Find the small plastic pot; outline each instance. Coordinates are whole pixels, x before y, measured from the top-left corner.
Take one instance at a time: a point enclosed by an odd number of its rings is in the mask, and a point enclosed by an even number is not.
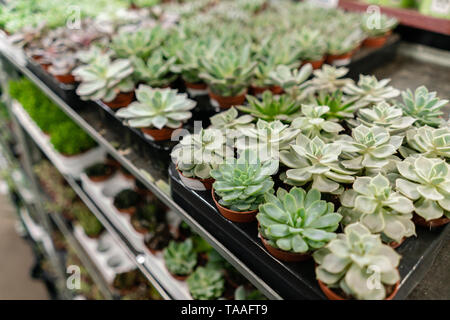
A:
[[[353,56],[353,51],[351,51],[343,54],[335,55],[331,54],[327,56],[326,61],[328,63],[334,65],[341,66],[349,64],[351,60],[352,54]]]
[[[275,95],[279,95],[284,93],[284,89],[282,87],[275,85],[273,86],[272,86],[268,89]]]
[[[150,139],[154,141],[163,141],[170,140],[172,135],[173,131],[177,130],[173,128],[163,127],[162,129],[142,128],[141,129],[142,132]]]
[[[383,47],[387,40],[387,39],[392,32],[393,31],[390,31],[385,34],[380,36],[366,38],[363,42],[363,46],[371,48],[378,48]]]
[[[207,84],[205,83],[193,83],[185,81],[184,81],[186,88],[197,90],[207,90]]]
[[[266,239],[259,234],[259,236],[264,246],[269,253],[274,257],[281,261],[288,262],[299,262],[308,260],[312,257],[310,253],[298,253],[290,252],[278,249],[273,247],[268,243]]]
[[[250,89],[251,94],[255,96],[263,94],[264,92],[270,90],[270,89],[271,88],[267,87],[251,86]]]
[[[244,223],[252,222],[256,220],[256,215],[258,212],[258,210],[247,211],[243,212],[234,211],[224,207],[219,204],[216,199],[215,196],[214,188],[212,188],[212,197],[215,204],[222,216],[223,216],[227,219],[233,222]]]
[[[113,109],[116,109],[128,106],[133,100],[134,98],[134,91],[130,91],[125,93],[121,92],[117,95],[115,99],[109,102],[104,101],[102,100],[103,103]]]
[[[440,218],[427,221],[427,220],[416,214],[414,214],[412,219],[415,224],[423,227],[430,228],[435,228],[440,227],[449,223],[450,223],[450,219],[444,216]]]
[[[235,96],[221,96],[214,93],[210,90],[208,91],[210,98],[218,104],[221,109],[227,109],[233,106],[240,105],[242,105],[245,101],[245,97],[247,93],[247,89],[245,89],[245,90],[242,94]]]
[[[60,83],[67,84],[71,84],[75,83],[75,77],[71,74],[66,74],[64,75],[54,75],[54,76]]]
[[[131,216],[135,214],[136,210],[137,210],[136,207],[122,208],[118,208],[116,207],[117,210],[122,213],[127,214]]]
[[[325,57],[323,57],[319,60],[315,60],[311,61],[312,60],[307,60],[302,63],[302,67],[303,66],[306,64],[310,63],[312,67],[314,70],[319,69],[321,68],[325,61]]]
[[[108,179],[112,176],[113,172],[113,171],[112,167],[108,166],[107,169],[107,173],[105,175],[99,176],[89,176],[88,174],[88,178],[93,182],[97,182],[95,183],[102,182]]]
[[[349,300],[339,295],[327,286],[322,281],[318,280],[317,280],[322,291],[329,300]],[[394,298],[398,291],[400,282],[398,281],[395,285],[393,292],[387,297],[383,300],[391,300]]]
[[[212,178],[204,179],[198,179],[186,177],[181,173],[181,171],[177,169],[178,172],[181,180],[187,187],[193,190],[200,191],[204,191],[212,189],[212,184],[216,181]]]
[[[404,236],[400,241],[400,242],[393,241],[387,244],[392,248],[395,249],[402,245],[403,243],[406,239]]]

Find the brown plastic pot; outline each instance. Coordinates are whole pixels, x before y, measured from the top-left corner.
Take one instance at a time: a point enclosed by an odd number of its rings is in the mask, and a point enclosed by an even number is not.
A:
[[[245,90],[242,94],[235,96],[226,96],[228,97],[218,95],[214,93],[210,90],[208,90],[210,98],[218,103],[221,109],[227,109],[233,106],[238,105],[242,105],[245,101],[245,97],[247,93],[247,89],[245,89]]]
[[[40,64],[43,69],[48,72],[49,67],[53,64],[50,63],[42,63]]]
[[[55,78],[60,82],[64,84],[71,84],[75,83],[75,77],[71,74],[66,74],[64,75],[54,75]]]
[[[329,300],[349,300],[339,295],[327,286],[321,281],[318,278],[317,280],[322,291]],[[383,300],[391,300],[394,298],[398,291],[400,282],[398,281],[395,285],[393,292],[387,297]]]
[[[254,96],[259,95],[265,92],[266,91],[271,90],[269,89],[271,88],[267,87],[252,86],[250,87],[250,91]]]
[[[97,183],[102,182],[107,180],[111,177],[112,173],[112,169],[111,172],[111,173],[101,176],[88,176],[89,179],[93,182]]]
[[[133,216],[136,211],[137,210],[136,207],[124,208],[121,209],[116,207],[117,210],[122,213],[127,214],[131,216],[132,214]]]
[[[244,223],[252,222],[256,220],[256,215],[258,212],[258,210],[247,211],[241,212],[231,210],[220,205],[217,201],[215,197],[214,187],[211,190],[212,193],[212,197],[215,204],[222,216],[223,216],[227,219],[233,222]]]
[[[390,31],[385,34],[380,36],[366,38],[363,42],[363,46],[371,48],[378,48],[383,47],[387,40],[387,39],[392,32]]]
[[[447,224],[450,223],[450,219],[444,216],[440,218],[427,221],[427,220],[416,214],[414,214],[412,219],[415,224],[423,227],[432,228],[436,228]]]
[[[312,67],[314,70],[319,69],[321,68],[325,61],[325,56],[318,60],[312,60],[314,61],[308,60],[304,61],[301,66],[305,66],[303,65],[310,63]]]
[[[169,271],[169,268],[168,270],[166,263],[165,266],[170,275],[174,278],[179,281],[186,281],[186,279],[187,279],[189,275],[177,275]]]
[[[272,85],[269,89],[272,93],[276,95],[283,94],[284,92],[283,88],[279,86],[275,85],[273,87]]]
[[[194,190],[203,191],[212,189],[212,184],[216,181],[212,178],[204,179],[197,179],[184,176],[178,168],[177,169],[177,170],[183,183],[184,184],[189,188]],[[199,184],[203,186],[203,188],[200,188],[195,185],[199,185]]]
[[[276,258],[281,261],[288,262],[298,262],[305,261],[311,258],[311,254],[309,253],[298,253],[290,252],[278,249],[273,247],[268,243],[266,239],[260,235],[259,236],[264,246],[269,253]]]
[[[184,81],[186,88],[188,88],[196,90],[206,90],[207,88],[207,84],[205,83],[193,83],[185,81]]]
[[[351,58],[353,54],[353,51],[351,51],[343,54],[335,55],[331,54],[327,56],[326,61],[327,63],[332,64],[336,61],[342,60],[346,60]]]
[[[121,92],[119,93],[113,101],[107,102],[102,100],[103,103],[113,109],[116,109],[128,106],[133,100],[134,98],[134,91],[130,91],[132,92],[125,92],[127,93]]]
[[[154,141],[163,141],[170,140],[172,133],[177,129],[172,128],[164,127],[161,129],[141,128],[141,131],[152,138],[153,138]]]
[[[387,244],[392,248],[395,249],[399,247],[406,239],[404,236],[400,241],[400,242],[393,241]]]

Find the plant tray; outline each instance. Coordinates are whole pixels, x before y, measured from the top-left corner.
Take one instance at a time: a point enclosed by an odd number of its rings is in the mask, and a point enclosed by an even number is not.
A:
[[[211,234],[264,282],[285,299],[326,299],[315,278],[313,259],[304,262],[290,263],[281,262],[268,253],[258,237],[257,226],[256,222],[242,224],[230,222],[219,213],[214,204],[211,195],[211,191],[193,191],[187,188],[181,181],[174,165],[170,164],[169,173],[172,198],[182,207]],[[450,225],[435,230],[431,230],[417,226],[416,231],[418,237],[408,238],[396,251],[403,256],[399,269],[402,278],[399,291],[394,299],[405,299],[422,278],[430,267],[445,237],[450,231]]]

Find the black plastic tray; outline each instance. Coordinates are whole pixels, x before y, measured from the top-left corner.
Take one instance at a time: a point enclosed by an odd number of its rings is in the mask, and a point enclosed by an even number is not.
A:
[[[221,216],[214,204],[211,195],[211,191],[194,191],[186,187],[181,181],[174,165],[170,164],[169,173],[172,198],[209,232],[213,235],[244,264],[281,296],[285,299],[326,299],[315,280],[314,264],[312,260],[296,263],[284,263],[271,256],[265,249],[257,235],[257,222],[243,224],[231,222]],[[439,249],[446,234],[450,232],[450,225],[434,230],[430,230],[416,226],[417,239],[413,237],[406,240],[396,251],[403,256],[399,268],[402,279],[395,299],[405,299],[422,278],[432,263]]]

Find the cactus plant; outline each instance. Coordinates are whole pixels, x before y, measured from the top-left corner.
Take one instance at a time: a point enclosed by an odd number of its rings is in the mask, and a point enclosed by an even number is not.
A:
[[[309,182],[312,182],[311,187],[323,193],[341,194],[345,188],[340,183],[346,184],[353,183],[355,171],[344,168],[340,163],[339,158],[342,149],[339,143],[331,143],[327,144],[317,136],[311,140],[306,136],[299,134],[295,143],[291,145],[289,150],[284,150],[280,152],[280,161],[290,169],[280,175],[280,177],[285,183],[296,186],[302,186]]]
[[[167,269],[173,274],[179,276],[184,276],[188,275],[192,273],[197,263],[197,255],[193,248],[193,243],[191,239],[188,239],[183,242],[178,243],[174,241],[170,241],[168,246],[164,250],[164,258]]]
[[[136,95],[137,101],[130,104],[128,107],[120,109],[116,114],[117,117],[125,119],[126,123],[131,127],[148,128],[146,127],[161,129],[164,127],[175,129],[181,127],[183,123],[191,118],[192,114],[189,110],[193,109],[196,105],[195,101],[188,99],[186,94],[179,94],[176,90],[168,89],[154,89],[146,85],[141,84],[136,91]]]
[[[233,150],[227,145],[227,141],[222,132],[216,129],[202,129],[199,133],[186,136],[183,139],[173,150],[171,155],[178,168],[185,177],[194,178],[206,179],[210,178],[210,171],[215,168],[220,164],[224,163],[225,159],[233,156]]]
[[[110,56],[104,55],[86,65],[79,66],[72,72],[75,77],[82,81],[75,92],[84,100],[98,100],[100,99],[107,102],[113,101],[120,92],[131,92],[134,88],[134,83],[131,77],[133,69],[129,60],[121,59],[111,61]]]
[[[401,176],[396,182],[396,187],[398,191],[410,199],[414,201],[415,213],[422,217],[427,221],[440,218],[444,216],[450,219],[450,173],[449,166],[444,160],[435,158],[427,158],[423,156],[412,156],[397,164],[397,168]]]
[[[277,172],[278,168],[278,162],[273,160],[262,163],[251,151],[247,150],[242,153],[238,159],[229,159],[223,164],[219,165],[217,169],[212,170],[210,174],[216,180],[213,185],[215,193],[220,197],[219,204],[234,211],[242,212],[243,211],[252,211],[257,209],[259,205],[263,202],[265,194],[273,193],[273,187],[274,183],[271,176]]]
[[[386,128],[375,126],[370,128],[364,125],[360,125],[352,130],[352,138],[346,139],[342,138],[340,141],[344,151],[342,157],[347,160],[342,161],[342,165],[348,169],[359,170],[366,168],[372,169],[375,168],[380,168],[388,164],[388,157],[389,157],[396,153],[404,138],[400,136],[391,136]]]
[[[385,79],[378,81],[375,76],[365,75],[360,75],[357,84],[349,83],[342,89],[344,93],[354,100],[358,107],[365,107],[372,104],[388,101],[400,95],[400,91],[388,85],[391,79]]]
[[[429,92],[425,86],[421,86],[416,89],[414,93],[408,89],[401,93],[402,101],[399,105],[403,110],[403,112],[406,116],[410,116],[416,119],[415,126],[421,126],[426,125],[434,127],[438,127],[442,121],[439,117],[443,115],[442,109],[448,102],[448,100],[436,98],[436,92]]]
[[[325,114],[329,112],[330,108],[327,106],[319,106],[304,104],[301,110],[303,115],[295,119],[292,123],[292,127],[300,129],[302,134],[303,134],[309,138],[318,137],[325,141],[334,141],[338,133],[344,129],[339,123],[327,120],[324,119]]]
[[[193,298],[199,300],[210,300],[219,298],[223,294],[225,287],[225,283],[222,272],[218,270],[211,268],[199,267],[188,277],[187,282],[189,290]]]
[[[273,122],[269,122],[259,119],[255,128],[241,128],[240,131],[242,135],[236,140],[236,147],[240,152],[249,149],[255,151],[261,161],[265,161],[269,159],[278,159],[280,150],[287,149],[289,145],[295,138],[301,130],[292,128],[278,120]]]
[[[355,127],[362,124],[368,127],[378,126],[386,128],[391,135],[404,135],[407,130],[411,128],[416,119],[408,116],[403,116],[402,109],[384,102],[380,102],[371,108],[362,108],[357,111],[357,120],[348,120],[348,122],[351,126]]]
[[[353,185],[353,189],[346,190],[340,197],[342,207],[337,211],[344,216],[343,223],[347,225],[354,222],[361,222],[365,226],[373,233],[381,233],[383,238],[388,242],[393,240],[400,243],[403,238],[411,236],[415,234],[415,229],[414,224],[411,220],[414,207],[411,200],[393,191],[389,181],[385,176],[379,174],[374,177],[357,177]]]
[[[265,199],[265,203],[260,206],[257,218],[259,222],[261,236],[273,247],[286,251],[297,253],[304,253],[311,252],[326,245],[329,241],[337,238],[334,232],[338,227],[342,216],[334,211],[334,205],[321,199],[321,195],[318,190],[312,189],[307,192],[300,188],[294,187],[288,192],[280,187],[277,191],[277,195],[266,194]]]
[[[406,158],[412,154],[420,154],[431,158],[435,158],[439,157],[445,159],[450,159],[450,127],[434,128],[426,126],[415,129],[415,128],[406,132],[406,146],[400,147],[399,152]]]
[[[316,268],[316,277],[326,286],[336,292],[341,291],[346,297],[364,300],[382,300],[396,291],[394,287],[401,278],[397,269],[401,257],[390,247],[381,243],[380,235],[374,235],[363,225],[359,223],[353,223],[346,227],[343,234],[339,234],[337,238],[329,242],[326,247],[320,249],[313,253],[314,259],[318,266]],[[380,282],[378,286],[370,279],[375,275]]]
[[[301,115],[300,112],[300,104],[296,101],[286,95],[275,96],[269,91],[265,91],[262,95],[262,101],[253,96],[247,96],[248,105],[237,107],[239,110],[250,114],[255,117],[267,121],[282,120],[280,121],[291,122],[295,118]]]

